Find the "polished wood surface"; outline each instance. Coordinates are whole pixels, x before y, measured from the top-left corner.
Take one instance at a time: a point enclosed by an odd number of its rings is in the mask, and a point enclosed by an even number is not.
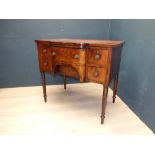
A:
[[[91,48],[88,50],[87,57],[87,64],[92,66],[93,64],[93,66],[106,67],[108,59],[108,53],[109,55],[108,49],[104,48]]]
[[[98,83],[105,84],[106,82],[106,69],[105,68],[97,67],[88,66],[87,69],[87,79],[90,81]]]
[[[87,46],[96,47],[112,47],[121,46],[124,41],[120,41],[104,40],[92,40],[76,39],[69,39],[63,38],[65,39],[47,39],[35,40],[38,42],[45,42],[50,45],[58,46],[73,47],[75,47],[73,48],[79,47],[83,48]]]
[[[80,80],[80,82],[92,82],[99,83],[103,85],[103,96],[102,100],[101,121],[102,125],[105,117],[106,103],[107,105],[108,87],[110,82],[114,79],[114,84],[113,103],[115,101],[117,90],[119,72],[119,68],[121,59],[121,52],[124,41],[98,40],[92,40],[70,39],[42,39],[40,40],[34,40],[37,44],[38,52],[39,67],[40,69],[43,88],[44,100],[47,102],[45,73],[55,74],[59,74],[64,76],[64,89],[66,89],[66,77],[71,77],[76,78]]]

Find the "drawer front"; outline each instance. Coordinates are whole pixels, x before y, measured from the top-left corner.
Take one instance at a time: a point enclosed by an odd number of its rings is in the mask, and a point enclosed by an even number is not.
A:
[[[41,61],[40,65],[41,71],[45,71],[50,72],[52,71],[52,67],[50,66],[52,66],[51,62],[49,58],[43,58],[45,59],[41,59]]]
[[[79,76],[77,71],[71,67],[65,66],[60,66],[56,68],[56,72],[60,73],[58,74],[66,75],[66,76],[78,78]]]
[[[85,68],[86,70],[85,65],[78,65],[72,64],[74,65],[59,65],[55,66],[55,73],[57,73],[68,76],[69,77],[74,77],[79,79],[81,81],[79,82],[84,82],[85,78]]]
[[[81,64],[81,65],[85,64],[85,50],[79,49],[63,48],[57,47],[53,47],[52,50],[52,55],[54,58],[55,63],[59,63],[74,64]]]
[[[108,49],[91,48],[87,50],[87,61],[88,65],[100,66],[101,67],[106,67],[108,62]]]
[[[51,52],[51,48],[46,44],[41,44],[39,47],[39,62],[40,70],[43,71],[51,72],[52,68],[52,61]]]
[[[97,67],[87,66],[87,77],[89,81],[100,83],[104,84],[106,81],[106,69],[101,67]]]

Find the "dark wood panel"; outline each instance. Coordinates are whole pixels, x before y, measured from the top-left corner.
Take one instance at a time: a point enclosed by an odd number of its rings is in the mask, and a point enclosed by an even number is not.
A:
[[[110,76],[110,81],[114,79],[116,77],[119,72],[120,65],[121,59],[121,53],[122,47],[118,47],[120,48],[113,48],[112,51],[112,59],[111,63]]]

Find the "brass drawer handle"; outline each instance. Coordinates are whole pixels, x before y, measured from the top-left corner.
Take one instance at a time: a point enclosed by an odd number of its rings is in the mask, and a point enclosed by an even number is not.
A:
[[[101,56],[100,54],[96,54],[95,57],[96,60],[98,60],[102,57]]]
[[[43,53],[46,53],[47,51],[47,49],[43,49]]]
[[[52,56],[55,56],[56,54],[57,53],[53,51],[52,54]]]
[[[75,54],[74,57],[75,59],[79,59],[80,57],[80,55],[79,54]]]
[[[44,62],[44,66],[47,66],[49,64],[46,62]]]
[[[97,69],[95,69],[94,74],[93,72],[94,77],[98,77],[99,73]]]

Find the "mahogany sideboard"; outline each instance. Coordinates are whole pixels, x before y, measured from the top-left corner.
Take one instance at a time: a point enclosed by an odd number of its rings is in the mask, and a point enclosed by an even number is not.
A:
[[[47,102],[46,87],[45,73],[55,74],[59,74],[64,76],[64,89],[66,89],[66,77],[71,77],[76,78],[80,80],[80,82],[89,82],[89,81],[102,84],[103,86],[102,106],[101,111],[101,124],[104,124],[105,112],[107,103],[108,89],[110,83],[114,78],[113,100],[113,104],[115,101],[117,90],[118,80],[121,57],[121,53],[124,41],[100,40],[92,40],[70,39],[42,39],[40,40],[35,40],[36,44],[37,44],[38,54],[39,67],[41,75],[41,79],[43,88],[44,101]]]

